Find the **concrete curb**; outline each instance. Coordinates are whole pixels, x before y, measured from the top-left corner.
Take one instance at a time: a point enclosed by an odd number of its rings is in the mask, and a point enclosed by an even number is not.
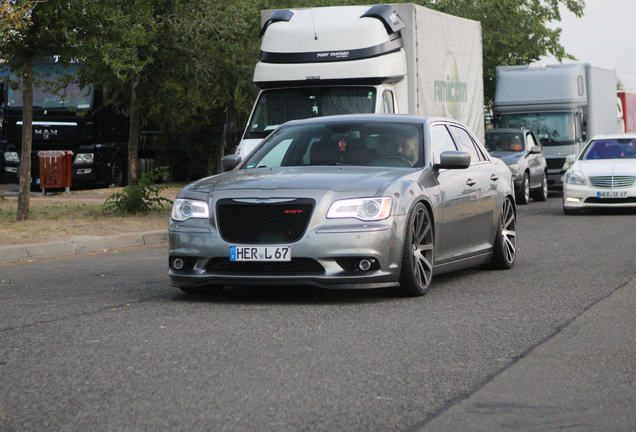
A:
[[[45,258],[66,256],[101,251],[163,243],[167,243],[167,231],[162,230],[142,233],[125,234],[105,237],[97,237],[41,244],[36,244],[13,246],[0,246],[0,263],[14,262]]]

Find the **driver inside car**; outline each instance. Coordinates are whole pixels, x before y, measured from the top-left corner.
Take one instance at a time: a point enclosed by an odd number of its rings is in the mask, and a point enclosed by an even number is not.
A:
[[[419,159],[419,140],[417,136],[410,135],[406,136],[403,136],[398,139],[398,155],[408,160],[412,165],[416,164]]]

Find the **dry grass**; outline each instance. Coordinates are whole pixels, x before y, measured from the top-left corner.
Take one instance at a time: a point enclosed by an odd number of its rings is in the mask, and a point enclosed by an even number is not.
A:
[[[167,229],[170,211],[169,205],[145,214],[120,216],[110,212],[102,212],[102,205],[111,194],[121,192],[122,187],[81,191],[72,191],[69,196],[62,193],[44,196],[30,196],[29,221],[16,221],[17,207],[17,198],[0,198],[0,246],[41,243],[107,235],[154,231]],[[169,185],[160,195],[172,200],[183,185]]]

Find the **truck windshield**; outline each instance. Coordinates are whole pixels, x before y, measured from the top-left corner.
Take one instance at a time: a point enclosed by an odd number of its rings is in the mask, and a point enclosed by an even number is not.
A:
[[[533,130],[539,138],[543,146],[553,146],[568,145],[576,142],[576,133],[575,128],[574,113],[570,112],[555,112],[553,113],[534,113],[512,114],[502,114],[497,123],[497,128],[519,128],[523,127]]]
[[[376,100],[376,90],[372,87],[330,87],[326,88],[314,87],[307,88],[277,89],[263,91],[259,96],[256,107],[245,137],[255,139],[263,138],[280,125],[291,120],[331,115],[361,113],[373,113]]]
[[[61,64],[55,64],[53,65],[42,65],[35,68],[35,72],[43,77],[45,83],[37,87],[34,84],[33,93],[33,104],[34,108],[42,108],[46,109],[61,108],[71,108],[79,110],[90,109],[92,100],[90,87],[81,88],[75,83],[71,83],[62,88],[56,93],[51,91],[54,85],[65,77],[65,75],[73,75],[76,69],[73,65],[65,69]],[[14,90],[9,87],[7,94],[7,108],[23,108],[22,90]]]

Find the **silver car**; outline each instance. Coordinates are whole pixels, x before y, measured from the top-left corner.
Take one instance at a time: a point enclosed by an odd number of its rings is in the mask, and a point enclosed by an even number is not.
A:
[[[278,128],[243,161],[236,155],[225,156],[223,163],[227,172],[192,183],[179,192],[173,206],[169,230],[169,274],[172,284],[187,293],[215,292],[229,285],[310,285],[333,289],[389,288],[398,296],[421,296],[429,289],[433,275],[479,265],[500,269],[512,268],[516,255],[516,210],[510,170],[501,160],[492,157],[464,125],[451,119],[385,115],[353,115],[326,117],[289,122]]]

